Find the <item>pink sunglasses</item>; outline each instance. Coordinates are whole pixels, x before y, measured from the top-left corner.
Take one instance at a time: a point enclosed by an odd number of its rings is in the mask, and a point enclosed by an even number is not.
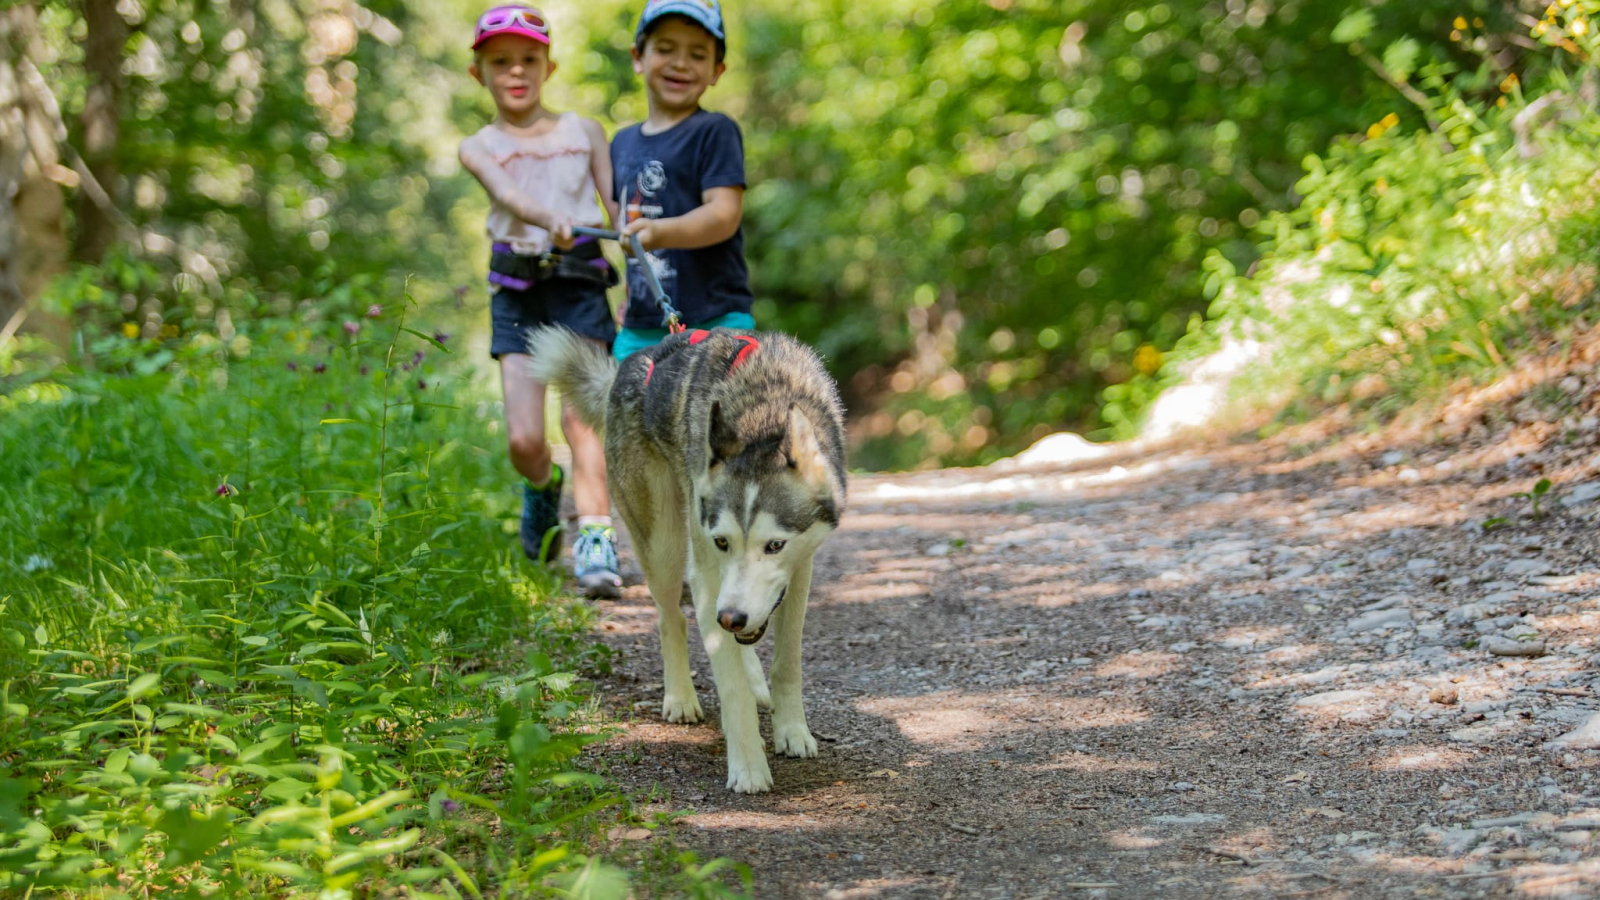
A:
[[[475,47],[488,37],[501,33],[520,33],[549,42],[549,25],[539,12],[529,8],[517,6],[503,6],[488,10],[478,20],[473,47]]]

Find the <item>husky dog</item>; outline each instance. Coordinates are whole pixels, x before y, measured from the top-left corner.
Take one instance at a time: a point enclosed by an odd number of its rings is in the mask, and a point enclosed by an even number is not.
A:
[[[758,723],[757,706],[771,706],[775,751],[794,757],[814,757],[818,746],[808,729],[801,697],[801,642],[814,553],[838,524],[845,502],[842,407],[835,384],[812,351],[789,336],[722,329],[688,331],[630,355],[621,365],[566,329],[544,328],[529,336],[532,377],[557,387],[583,420],[603,434],[611,494],[624,519],[658,610],[664,670],[663,716],[670,722],[695,722],[703,718],[687,657],[686,618],[679,607],[686,568],[702,638],[712,666],[727,747],[729,789],[743,793],[768,791],[773,783]],[[777,628],[770,693],[754,646],[773,623]]]

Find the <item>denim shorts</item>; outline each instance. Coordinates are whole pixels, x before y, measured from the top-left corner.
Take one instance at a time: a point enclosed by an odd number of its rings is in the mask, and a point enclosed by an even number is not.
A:
[[[536,282],[529,290],[517,290],[497,285],[490,302],[491,334],[490,355],[497,360],[504,354],[526,352],[527,331],[545,325],[562,325],[585,337],[601,342],[609,349],[618,332],[603,287],[590,282],[558,278]]]

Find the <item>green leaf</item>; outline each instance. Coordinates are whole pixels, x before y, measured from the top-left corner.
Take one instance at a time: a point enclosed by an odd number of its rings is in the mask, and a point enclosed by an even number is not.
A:
[[[1372,33],[1375,25],[1375,18],[1370,10],[1360,9],[1347,14],[1335,27],[1330,35],[1332,42],[1344,44],[1354,43],[1364,39]]]
[[[556,879],[556,884],[564,889],[573,900],[624,900],[631,892],[631,883],[626,871],[591,858],[577,871],[565,874]]]
[[[147,753],[140,753],[130,756],[127,772],[131,775],[136,784],[144,785],[160,771],[160,763],[155,757]]]
[[[157,828],[168,835],[162,865],[169,868],[184,865],[198,860],[229,836],[232,816],[229,808],[223,807],[208,816],[187,808],[169,811],[163,814]]]
[[[132,752],[127,748],[119,748],[108,755],[104,767],[105,771],[111,774],[117,774],[126,770]]]
[[[160,674],[151,672],[141,675],[128,686],[128,696],[130,700],[136,700],[154,692],[160,681]]]
[[[577,677],[575,673],[567,672],[549,674],[538,680],[552,691],[563,693],[569,690]]]
[[[1420,45],[1414,38],[1404,37],[1391,43],[1384,52],[1382,60],[1384,68],[1398,81],[1407,81],[1416,68],[1416,63],[1421,51]]]
[[[426,341],[447,354],[453,354],[452,350],[432,336],[413,329],[408,327],[402,327],[404,331],[420,338]]]
[[[312,787],[311,783],[290,777],[284,777],[275,781],[262,790],[261,794],[262,798],[284,801],[294,801],[305,795]]]

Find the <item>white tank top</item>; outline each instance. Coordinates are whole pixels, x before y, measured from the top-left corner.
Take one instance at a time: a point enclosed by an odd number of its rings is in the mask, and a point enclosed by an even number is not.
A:
[[[603,221],[591,167],[592,145],[576,113],[564,112],[548,132],[537,136],[518,136],[509,134],[492,124],[481,129],[477,136],[483,147],[537,205],[569,216],[578,225],[601,226]],[[492,200],[487,220],[487,233],[492,242],[509,244],[517,254],[538,255],[553,248],[549,233],[518,218],[502,205]]]

